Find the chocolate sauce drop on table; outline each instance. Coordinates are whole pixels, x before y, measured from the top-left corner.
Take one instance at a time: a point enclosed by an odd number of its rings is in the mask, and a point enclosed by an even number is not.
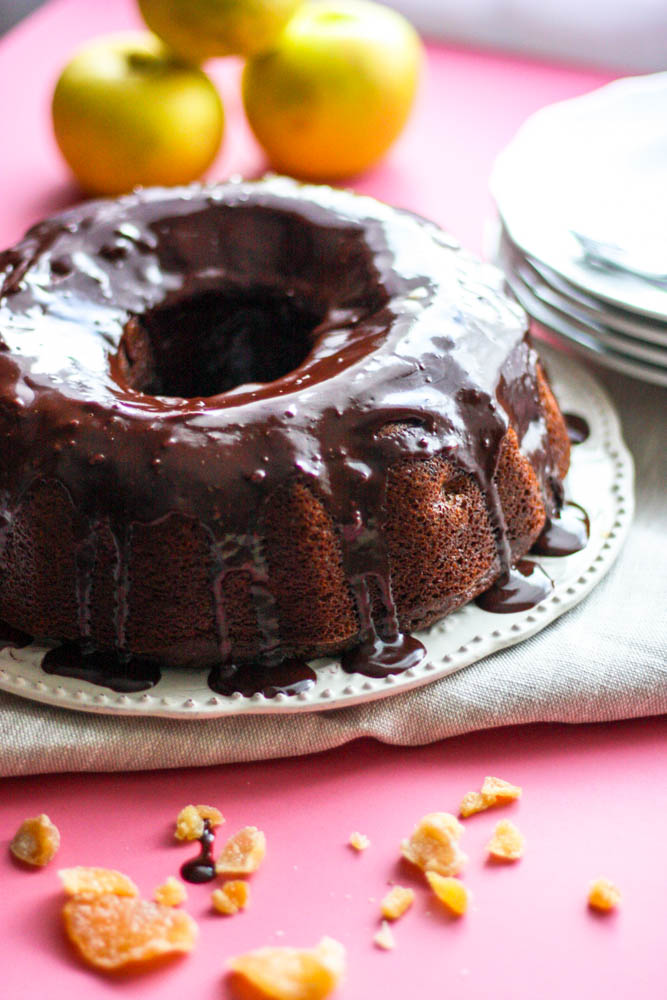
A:
[[[526,559],[522,559],[503,576],[490,588],[475,599],[475,603],[481,608],[488,612],[505,614],[526,611],[534,607],[547,597],[553,589],[553,582],[540,565]]]
[[[267,698],[273,698],[279,693],[290,696],[309,690],[317,681],[317,674],[305,661],[297,658],[291,658],[271,667],[255,663],[246,664],[236,667],[222,664],[214,668],[209,675],[208,684],[212,690],[224,696],[230,696],[237,692],[248,698],[259,692]]]
[[[588,542],[590,531],[590,523],[586,511],[578,504],[568,500],[558,514],[548,519],[542,532],[531,548],[532,554],[554,557],[565,557],[582,550]]]
[[[123,658],[111,651],[83,651],[79,643],[66,643],[47,652],[42,661],[41,667],[46,673],[75,678],[105,687],[120,693],[130,693],[146,690],[154,686],[159,682],[161,675],[159,667],[156,663],[135,657]]]
[[[212,881],[216,877],[215,864],[212,853],[213,845],[215,841],[215,834],[208,820],[204,820],[204,831],[199,839],[200,847],[200,852],[198,856],[182,865],[180,871],[181,876],[185,881],[196,884]]]
[[[571,445],[577,446],[587,440],[590,434],[590,428],[588,423],[584,417],[573,413],[567,413],[563,415]]]

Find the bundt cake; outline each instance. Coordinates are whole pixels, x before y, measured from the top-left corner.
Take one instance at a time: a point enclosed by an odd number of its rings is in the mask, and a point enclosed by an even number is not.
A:
[[[432,623],[490,587],[532,544],[559,503],[570,454],[566,429],[529,338],[523,312],[498,291],[495,273],[465,253],[434,224],[366,197],[273,177],[261,181],[169,190],[147,189],[119,199],[89,202],[33,227],[20,243],[0,256],[0,615],[9,625],[38,637],[178,666],[255,663],[272,666],[289,657],[314,657],[386,641]]]

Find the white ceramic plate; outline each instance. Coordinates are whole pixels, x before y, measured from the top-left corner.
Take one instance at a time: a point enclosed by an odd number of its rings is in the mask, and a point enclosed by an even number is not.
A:
[[[495,163],[490,185],[501,216],[514,242],[527,254],[545,264],[580,289],[617,306],[666,322],[667,318],[667,289],[629,274],[592,267],[586,261],[573,231],[603,243],[617,244],[632,258],[653,257],[667,266],[667,253],[664,235],[667,230],[667,197],[664,190],[667,173],[667,72],[621,80],[579,98],[550,106],[530,117]]]
[[[590,326],[579,323],[571,316],[551,308],[539,299],[516,273],[507,273],[506,278],[509,287],[517,300],[538,324],[572,346],[583,355],[605,366],[650,383],[667,387],[667,366],[644,361],[629,353],[619,350],[617,346],[612,346],[610,337],[601,335],[599,327],[594,331]]]
[[[653,359],[659,363],[667,363],[667,325],[655,320],[644,320],[636,314],[625,311],[602,302],[574,287],[539,261],[525,255],[511,241],[507,232],[498,220],[497,224],[489,223],[486,230],[486,245],[489,257],[499,264],[506,273],[513,272],[519,275],[537,297],[560,310],[593,325],[601,325],[629,347],[638,350],[640,358],[643,352],[655,352]]]
[[[413,688],[456,671],[500,649],[530,637],[583,599],[609,570],[619,552],[631,522],[634,508],[632,459],[624,445],[616,413],[605,393],[586,370],[568,357],[544,349],[549,372],[564,412],[575,412],[586,418],[591,430],[588,440],[572,449],[572,463],[566,486],[567,496],[584,507],[591,521],[590,541],[584,550],[566,558],[535,557],[556,584],[549,597],[530,611],[511,614],[489,614],[471,603],[418,635],[427,648],[427,658],[419,666],[404,673],[379,680],[344,673],[335,659],[314,661],[319,680],[311,690],[296,696],[279,695],[269,700],[262,695],[222,697],[208,689],[205,672],[164,670],[161,681],[149,691],[124,695],[82,681],[44,674],[40,666],[46,647],[33,646],[0,652],[0,689],[52,705],[100,713],[161,716],[175,718],[207,718],[246,713],[286,713],[346,707]]]

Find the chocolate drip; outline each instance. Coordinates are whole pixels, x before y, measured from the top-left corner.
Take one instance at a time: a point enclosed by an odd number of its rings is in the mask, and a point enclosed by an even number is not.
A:
[[[118,650],[127,649],[132,528],[178,514],[194,518],[211,539],[213,599],[221,660],[228,665],[235,655],[224,603],[224,582],[231,573],[248,573],[262,661],[273,665],[283,655],[276,598],[258,531],[267,501],[282,486],[300,480],[315,492],[342,536],[343,569],[356,604],[360,638],[369,654],[369,669],[396,669],[412,643],[400,633],[382,530],[387,469],[406,461],[443,457],[474,478],[485,498],[497,544],[500,572],[509,573],[509,548],[495,480],[499,453],[510,420],[543,485],[554,477],[537,385],[537,358],[527,338],[525,316],[497,290],[496,279],[432,225],[369,199],[274,178],[260,182],[142,192],[119,200],[88,203],[32,229],[18,246],[0,257],[0,332],[8,349],[0,354],[0,481],[10,513],[36,478],[54,478],[68,491],[87,538],[96,523],[108,523],[118,551],[114,628]],[[259,357],[243,324],[251,323],[269,352],[273,317],[284,344],[294,332],[294,369],[280,375],[279,359]],[[81,634],[88,634],[92,552],[83,547],[77,558],[77,593]],[[397,435],[381,433],[394,424],[404,429]],[[174,316],[190,324],[184,337]],[[225,335],[225,350],[216,350],[216,337]],[[187,388],[188,396],[158,394]]]
[[[358,673],[368,677],[379,678],[401,673],[418,665],[426,657],[426,650],[422,643],[410,634],[399,634],[392,640],[382,640],[375,635],[342,655],[341,664],[344,671],[349,674]]]
[[[546,598],[553,589],[553,582],[540,565],[526,559],[521,559],[509,572],[498,579],[492,587],[477,597],[475,603],[485,611],[502,614],[520,612],[529,610]]]
[[[587,440],[590,434],[590,428],[588,423],[585,418],[577,414],[571,413],[563,414],[569,438],[571,444],[575,446],[580,444]]]
[[[78,643],[66,643],[48,651],[43,658],[41,666],[45,673],[75,678],[105,687],[120,693],[131,693],[146,690],[154,686],[159,682],[161,675],[159,667],[156,663],[137,657],[119,655],[113,651],[86,650]]]
[[[215,833],[210,824],[210,820],[204,819],[204,831],[199,839],[200,847],[200,852],[197,857],[181,865],[180,873],[183,879],[190,883],[198,884],[212,881],[216,875],[214,858],[212,852],[215,839]]]
[[[75,555],[76,589],[78,626],[82,640],[89,640],[91,627],[90,604],[92,585],[92,577],[96,556],[96,534],[94,529],[77,544]]]
[[[290,696],[306,691],[313,687],[317,679],[315,671],[311,669],[305,661],[297,658],[290,658],[284,660],[275,666],[269,667],[264,663],[250,663],[235,667],[222,664],[209,673],[208,683],[212,690],[224,696],[230,696],[237,692],[246,697],[259,693],[270,699],[279,694]]]
[[[590,523],[586,511],[578,504],[567,501],[558,514],[548,519],[542,532],[531,549],[532,554],[554,557],[562,557],[571,555],[585,548],[590,534]]]

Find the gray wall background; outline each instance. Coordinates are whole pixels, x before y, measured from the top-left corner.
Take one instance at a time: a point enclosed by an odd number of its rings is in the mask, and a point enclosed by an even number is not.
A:
[[[4,33],[17,23],[24,17],[42,4],[46,0],[0,0],[0,34]]]

